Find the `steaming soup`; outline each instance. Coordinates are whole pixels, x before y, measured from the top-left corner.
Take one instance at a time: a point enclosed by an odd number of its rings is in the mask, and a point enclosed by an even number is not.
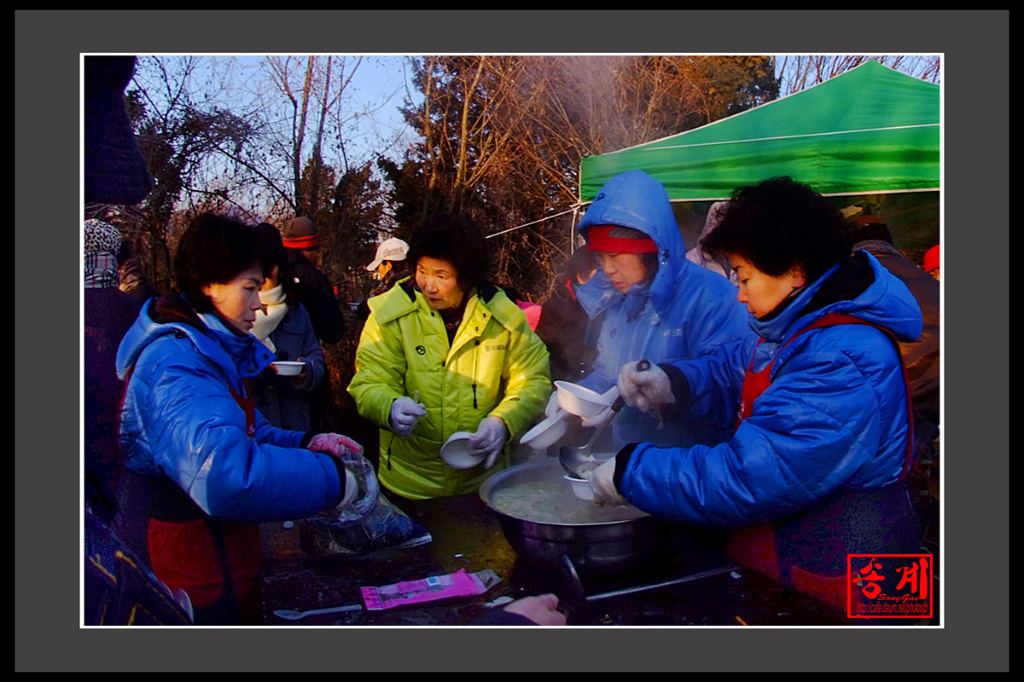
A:
[[[575,525],[593,523],[607,523],[632,520],[649,514],[629,505],[616,507],[610,506],[599,506],[591,501],[578,499],[571,489],[571,484],[558,475],[504,484],[493,491],[490,496],[490,503],[496,510],[518,519],[535,523]]]

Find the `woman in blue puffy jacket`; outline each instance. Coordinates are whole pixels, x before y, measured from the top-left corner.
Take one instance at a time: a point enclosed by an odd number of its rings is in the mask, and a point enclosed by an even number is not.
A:
[[[149,564],[162,583],[189,593],[197,624],[262,623],[257,577],[260,547],[257,522],[305,517],[350,503],[356,496],[360,483],[341,458],[363,450],[357,443],[340,435],[307,433],[274,428],[255,408],[247,383],[274,361],[274,354],[250,333],[260,302],[258,294],[266,273],[264,254],[249,225],[207,213],[195,220],[181,237],[174,260],[176,291],[147,303],[119,346],[117,369],[126,386],[121,416],[121,439],[126,471],[119,488],[115,532]]]
[[[737,191],[721,224],[703,243],[704,250],[727,254],[739,278],[739,301],[746,304],[756,336],[721,346],[713,355],[636,372],[635,364],[624,367],[618,382],[627,403],[642,409],[659,408],[664,416],[676,411],[709,417],[733,430],[730,440],[714,446],[660,447],[638,438],[590,476],[597,502],[630,503],[653,514],[684,523],[729,529],[728,551],[736,561],[845,610],[848,583],[847,554],[907,553],[916,549],[916,525],[904,481],[910,458],[910,401],[897,341],[915,339],[923,329],[920,308],[906,287],[865,251],[851,254],[842,233],[840,211],[808,187],[783,177]]]
[[[620,368],[627,363],[644,359],[654,363],[694,358],[732,340],[751,335],[743,307],[736,300],[736,287],[725,277],[686,260],[686,249],[666,191],[656,179],[638,169],[611,178],[601,189],[577,226],[600,265],[595,275],[577,290],[577,299],[592,320],[603,313],[598,342],[598,354],[591,374],[578,383],[602,394],[615,385]],[[628,406],[618,414],[612,428],[614,449],[642,439],[673,446],[720,442],[729,432],[703,419],[682,417],[670,422]]]

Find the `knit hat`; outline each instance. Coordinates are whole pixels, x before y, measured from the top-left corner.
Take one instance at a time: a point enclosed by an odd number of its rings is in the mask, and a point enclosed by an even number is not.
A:
[[[316,226],[308,217],[296,217],[289,222],[282,231],[282,237],[285,248],[303,250],[314,250],[320,247],[320,240]]]
[[[84,275],[86,288],[102,288],[117,287],[119,282],[117,257],[121,247],[122,241],[119,231],[115,226],[100,220],[93,219],[84,221]]]
[[[123,93],[133,74],[136,61],[135,56],[85,56],[84,61],[84,146],[85,202],[130,205],[142,201],[152,189],[153,182],[137,143],[126,111]]]
[[[384,261],[401,261],[405,260],[410,246],[403,240],[396,238],[392,238],[385,241],[378,246],[374,260],[366,268],[367,271],[374,271]]]
[[[926,252],[923,261],[923,269],[927,272],[931,273],[935,269],[940,267],[940,245],[935,245]]]
[[[587,240],[587,248],[592,251],[598,251],[614,253],[658,253],[658,248],[656,242],[643,232],[630,228],[613,225],[594,225],[587,228],[586,236]]]

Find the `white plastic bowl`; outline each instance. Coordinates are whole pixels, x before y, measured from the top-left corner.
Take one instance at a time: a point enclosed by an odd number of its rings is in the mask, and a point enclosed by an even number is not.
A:
[[[470,469],[482,463],[485,458],[481,455],[474,455],[471,451],[469,444],[469,439],[473,434],[467,431],[453,433],[441,448],[440,453],[442,460],[448,465],[456,469]]]
[[[588,480],[575,478],[568,475],[563,476],[569,483],[575,496],[580,499],[585,500],[593,500],[593,491]]]
[[[529,430],[520,440],[520,444],[536,450],[544,450],[555,443],[564,436],[567,428],[564,411],[559,410],[556,416],[545,418]]]
[[[558,392],[558,404],[565,411],[585,419],[589,419],[595,417],[612,405],[618,394],[618,389],[614,386],[602,395],[585,387],[565,381],[554,382]]]
[[[279,376],[296,376],[300,374],[306,362],[296,361],[276,361],[272,363]]]

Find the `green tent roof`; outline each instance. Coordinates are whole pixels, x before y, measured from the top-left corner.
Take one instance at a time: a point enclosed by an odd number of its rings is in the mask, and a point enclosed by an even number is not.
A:
[[[589,203],[607,180],[626,170],[641,169],[658,179],[666,188],[672,201],[726,200],[736,187],[752,184],[772,176],[788,175],[827,195],[866,194],[938,190],[940,178],[940,87],[871,61],[800,92],[698,128],[637,146],[581,160],[580,201]]]

